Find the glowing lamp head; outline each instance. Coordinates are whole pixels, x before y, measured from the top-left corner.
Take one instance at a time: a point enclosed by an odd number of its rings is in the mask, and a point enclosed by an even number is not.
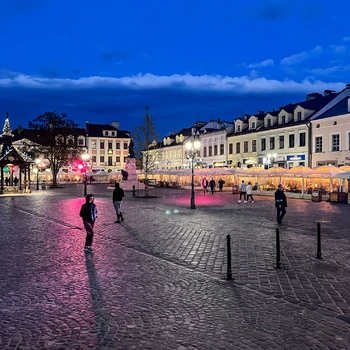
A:
[[[273,155],[273,158],[276,158],[277,154],[275,152]]]
[[[189,150],[193,149],[192,148],[192,142],[187,142],[186,144],[186,148]]]
[[[78,169],[82,170],[84,167],[82,164],[79,164],[78,167]]]
[[[196,149],[200,149],[200,142],[201,141],[197,140],[195,141],[194,142],[194,148]]]
[[[90,157],[91,156],[87,153],[83,153],[85,154],[82,154],[81,158],[85,161],[87,161]]]

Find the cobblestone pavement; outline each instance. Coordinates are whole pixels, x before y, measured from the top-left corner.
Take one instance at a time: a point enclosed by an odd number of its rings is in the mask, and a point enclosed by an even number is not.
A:
[[[197,210],[189,210],[190,191],[158,189],[159,199],[133,198],[128,191],[123,202],[124,224],[116,224],[111,198],[111,190],[106,189],[106,185],[93,185],[88,189],[94,193],[99,211],[93,253],[83,253],[84,235],[78,212],[83,202],[81,185],[71,185],[62,189],[39,191],[31,195],[0,197],[1,222],[0,271],[0,349],[266,349],[350,349],[350,206],[290,199],[284,224],[280,227],[282,248],[281,259],[283,268],[275,270],[275,210],[272,197],[255,197],[255,203],[239,204],[236,195],[196,193]],[[232,269],[234,281],[226,281],[226,234],[232,235]],[[323,260],[316,259],[316,222],[321,222],[323,252]]]

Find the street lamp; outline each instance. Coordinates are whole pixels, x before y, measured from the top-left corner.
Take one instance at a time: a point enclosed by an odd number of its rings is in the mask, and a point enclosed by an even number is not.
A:
[[[269,154],[268,153],[269,168],[271,163],[273,166],[276,160],[277,156],[277,154],[275,153],[271,154],[273,155]]]
[[[200,147],[200,141],[195,139],[194,140],[193,142],[188,142],[186,143],[186,147],[188,151],[188,155],[186,156],[190,159],[191,159],[192,172],[191,185],[191,204],[190,209],[196,209],[195,202],[194,182],[194,160]]]
[[[37,169],[36,167],[37,173],[37,179],[36,190],[39,190],[39,167],[40,159],[36,159],[35,161],[36,165]]]
[[[83,153],[81,157],[83,161],[83,164],[85,168],[85,172],[84,177],[85,177],[84,182],[84,196],[87,196],[87,168],[90,157],[91,156],[87,153]]]

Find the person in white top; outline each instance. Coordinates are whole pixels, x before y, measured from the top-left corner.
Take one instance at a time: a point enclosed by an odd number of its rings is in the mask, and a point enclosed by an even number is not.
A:
[[[252,186],[250,182],[248,182],[248,184],[246,188],[247,197],[247,201],[249,201],[249,198],[251,198],[251,202],[254,203],[254,201],[252,193]]]

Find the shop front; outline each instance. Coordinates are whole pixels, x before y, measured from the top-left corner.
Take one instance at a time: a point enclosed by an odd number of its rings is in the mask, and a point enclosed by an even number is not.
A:
[[[305,154],[301,154],[297,155],[290,155],[286,156],[287,168],[290,169],[291,169],[297,166],[305,166],[306,156]]]

